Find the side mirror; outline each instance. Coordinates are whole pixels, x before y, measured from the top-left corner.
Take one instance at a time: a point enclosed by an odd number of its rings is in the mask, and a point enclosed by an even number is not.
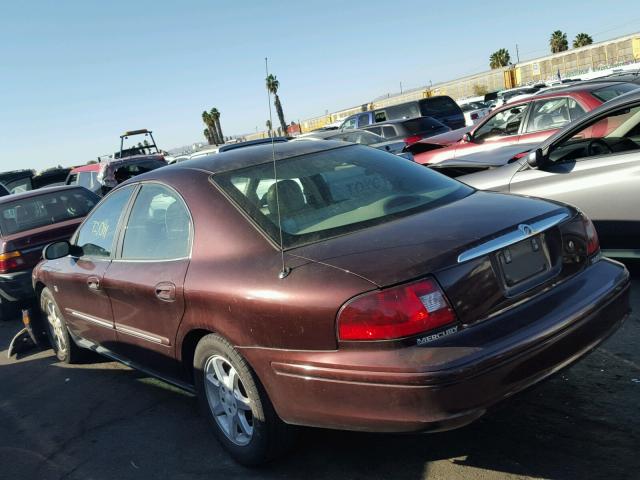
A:
[[[68,241],[59,241],[47,245],[43,250],[43,258],[47,260],[52,260],[62,258],[69,255],[74,254],[80,254],[80,247],[75,246],[71,245]]]
[[[390,151],[390,146],[388,145],[386,145],[385,148],[386,151]]]
[[[462,139],[464,142],[471,143],[473,140],[473,135],[469,132],[463,135]]]
[[[543,153],[541,149],[537,148],[537,149],[531,151],[527,158],[527,162],[530,167],[535,168],[540,167],[545,161]]]

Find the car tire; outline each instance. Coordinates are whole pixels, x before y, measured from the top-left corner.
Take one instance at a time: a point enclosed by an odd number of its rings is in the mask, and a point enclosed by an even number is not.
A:
[[[40,297],[40,307],[43,313],[43,319],[46,324],[46,332],[51,346],[55,354],[59,361],[69,364],[77,363],[83,358],[84,352],[82,348],[76,345],[69,333],[67,325],[50,290],[45,287],[42,291]]]
[[[202,338],[196,348],[194,358],[194,376],[197,395],[201,409],[212,425],[217,439],[236,461],[244,465],[251,466],[259,465],[275,458],[291,447],[295,434],[295,428],[285,424],[277,415],[263,387],[247,362],[224,338],[216,334],[209,334]]]

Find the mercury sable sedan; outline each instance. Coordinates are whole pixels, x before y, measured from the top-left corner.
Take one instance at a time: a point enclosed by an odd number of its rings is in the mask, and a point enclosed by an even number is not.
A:
[[[93,210],[70,241],[50,244],[33,277],[55,352],[61,361],[74,362],[87,347],[195,392],[218,440],[240,462],[253,465],[272,458],[290,443],[294,425],[385,432],[435,431],[460,427],[481,416],[492,405],[536,383],[583,357],[619,327],[629,311],[629,276],[623,265],[600,257],[597,233],[582,212],[560,203],[474,189],[438,173],[388,153],[357,145],[328,141],[257,146],[188,161],[141,175],[117,187]]]

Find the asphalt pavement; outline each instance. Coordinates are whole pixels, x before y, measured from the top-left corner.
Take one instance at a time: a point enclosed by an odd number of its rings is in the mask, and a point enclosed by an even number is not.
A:
[[[19,321],[0,322],[0,480],[96,479],[306,479],[448,479],[546,478],[561,479],[640,479],[640,353],[640,276],[635,272],[632,291],[633,314],[618,332],[582,361],[549,380],[505,402],[474,424],[452,432],[416,435],[369,434],[310,429],[303,430],[295,449],[286,457],[260,469],[249,469],[236,465],[219,446],[197,409],[195,397],[116,363],[96,358],[94,362],[71,366],[59,364],[50,350],[26,352],[21,358],[7,358],[6,347],[20,327]]]

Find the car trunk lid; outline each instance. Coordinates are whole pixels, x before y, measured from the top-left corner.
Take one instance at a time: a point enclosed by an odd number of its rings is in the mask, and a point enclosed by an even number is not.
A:
[[[489,252],[465,260],[463,254],[474,251],[487,243],[518,230],[518,225],[531,224],[549,219],[559,222],[575,215],[570,208],[547,201],[497,193],[478,192],[450,204],[346,235],[294,249],[289,253],[336,267],[364,278],[381,287],[391,286],[432,274],[438,279],[455,308],[473,304],[476,308],[466,320],[482,318],[499,308],[516,301],[523,292],[510,287],[505,287],[492,263]],[[558,245],[560,234],[548,232],[551,270],[543,283],[560,274],[558,267],[561,255]],[[476,296],[474,290],[491,298],[491,302],[467,301],[465,295]]]

